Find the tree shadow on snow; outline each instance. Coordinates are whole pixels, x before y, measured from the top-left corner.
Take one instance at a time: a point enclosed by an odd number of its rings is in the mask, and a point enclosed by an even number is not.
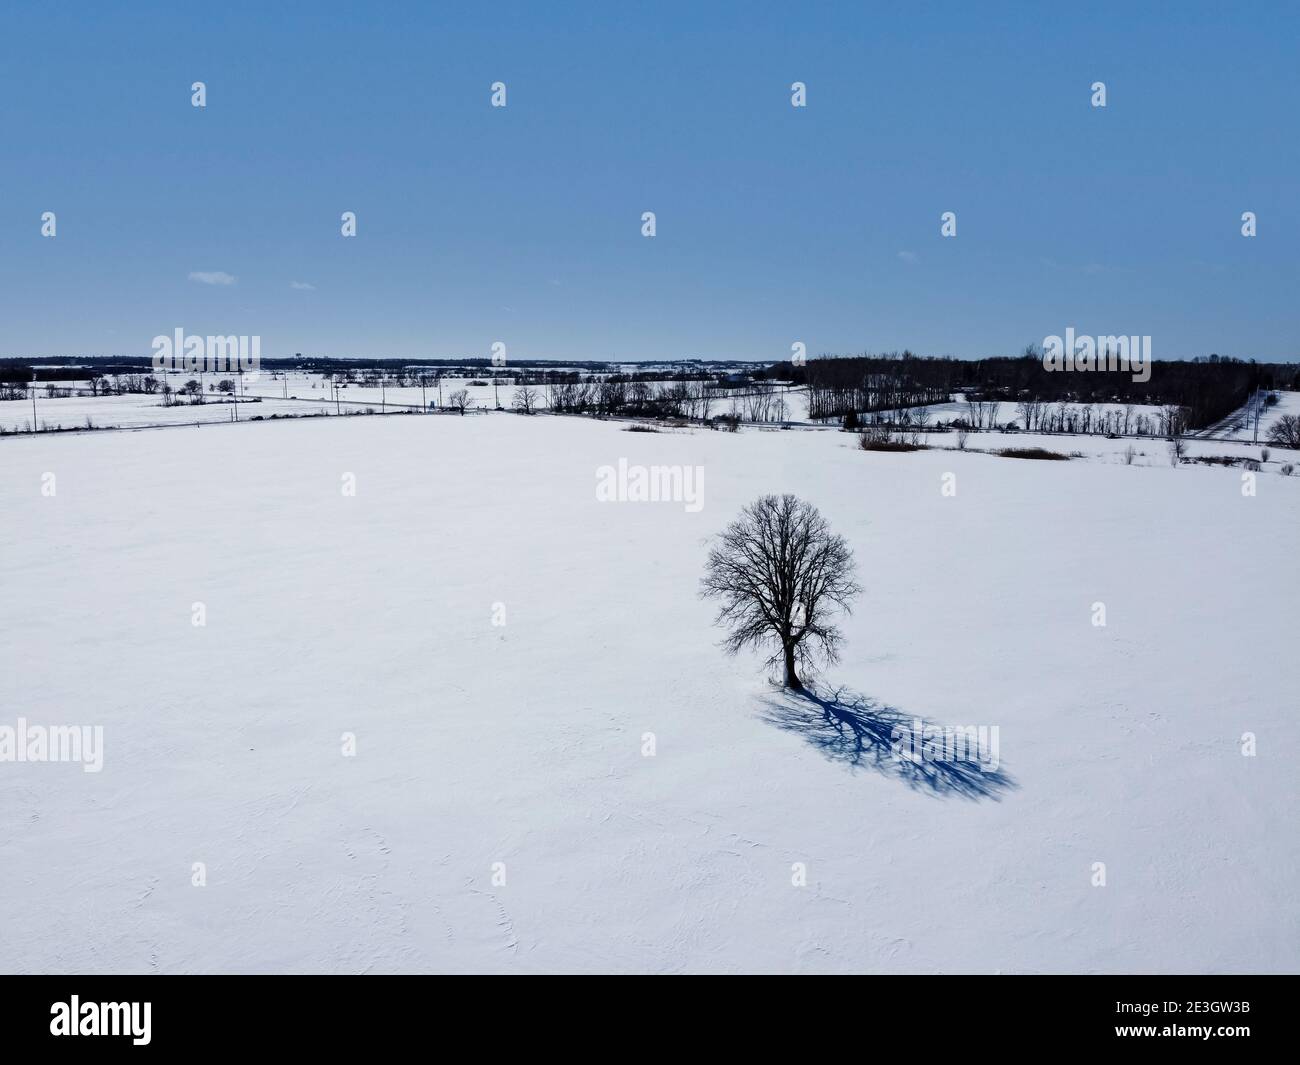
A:
[[[902,781],[914,789],[940,796],[959,796],[973,800],[1000,799],[1003,793],[1017,787],[1013,779],[998,767],[995,731],[990,751],[990,732],[983,733],[983,746],[973,749],[955,736],[962,730],[947,729],[839,688],[824,698],[810,689],[800,693],[788,691],[766,701],[762,719],[783,730],[800,735],[832,761],[847,765],[851,771],[868,768]]]

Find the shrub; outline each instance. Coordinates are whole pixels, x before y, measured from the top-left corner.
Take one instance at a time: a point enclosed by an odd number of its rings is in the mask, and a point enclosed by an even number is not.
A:
[[[1069,461],[1069,456],[1039,447],[1030,447],[1026,448],[1003,448],[992,452],[1001,457],[1058,461]]]
[[[924,445],[917,443],[880,437],[870,432],[864,432],[859,437],[859,448],[865,451],[896,452],[911,452],[924,449]]]

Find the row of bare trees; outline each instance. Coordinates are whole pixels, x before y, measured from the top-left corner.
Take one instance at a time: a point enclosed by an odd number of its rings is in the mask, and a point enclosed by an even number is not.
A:
[[[783,388],[751,388],[736,390],[717,389],[718,398],[728,405],[731,419],[758,423],[782,423],[788,420],[790,413],[790,406]]]
[[[613,375],[605,378],[589,379],[552,379],[545,384],[546,404],[553,412],[657,418],[681,418],[689,420],[704,421],[708,419],[718,399],[716,391],[707,380],[691,380],[660,382],[625,378]]]
[[[996,427],[996,419],[998,411],[998,401],[981,396],[972,395],[966,398],[967,417],[965,420],[968,427],[974,429],[991,429]]]
[[[931,373],[933,366],[905,352],[900,355],[855,359],[818,359],[808,362],[802,375],[808,389],[809,416],[815,420],[839,419],[851,411],[858,414],[927,405],[946,402],[950,395],[949,375],[936,376]]]
[[[978,396],[967,396],[961,416],[949,423],[951,427],[961,430],[990,430],[1011,429],[1049,434],[1170,437],[1188,432],[1188,411],[1170,404],[1149,413],[1130,403],[1121,408],[1105,408],[1100,405],[1052,404],[1034,400],[1023,400],[1014,406],[1019,420],[999,421],[1000,403],[995,399]],[[888,427],[901,434],[898,438],[914,441],[930,427],[931,410],[927,405],[921,405],[860,416],[850,413],[844,417],[845,428],[853,430],[861,426]],[[945,428],[942,422],[935,427]]]
[[[1215,355],[1193,359],[1159,359],[1146,381],[1131,373],[1062,373],[1048,371],[1036,346],[1031,344],[1023,355],[969,361],[946,357],[920,357],[907,352],[882,356],[820,357],[798,367],[788,362],[773,364],[771,376],[809,386],[810,416],[819,420],[840,419],[851,410],[857,414],[949,401],[954,394],[979,395],[988,403],[1030,404],[1037,409],[1059,410],[1061,404],[1183,408],[1188,429],[1203,429],[1233,413],[1255,389],[1292,389],[1300,386],[1300,371],[1296,364],[1255,362]],[[982,428],[988,428],[989,413],[984,411]]]
[[[87,383],[92,396],[98,394],[108,395],[141,394],[153,394],[159,391],[161,383],[158,378],[152,375],[127,374],[122,375],[90,377]]]
[[[1186,408],[1171,404],[1158,408],[1153,412],[1131,403],[1118,407],[1104,407],[1099,404],[1084,405],[1064,403],[1053,404],[1031,399],[1025,399],[1016,404],[1017,427],[1026,431],[1080,435],[1131,436],[1177,436],[1189,430],[1189,413]],[[985,427],[972,420],[971,428]]]
[[[49,399],[57,399],[88,395],[92,397],[133,394],[156,394],[162,384],[156,376],[127,374],[110,376],[92,375],[85,379],[84,384],[72,381],[61,384],[54,380],[46,380],[38,393]],[[27,398],[32,384],[26,381],[9,381],[0,383],[0,400],[21,400]]]

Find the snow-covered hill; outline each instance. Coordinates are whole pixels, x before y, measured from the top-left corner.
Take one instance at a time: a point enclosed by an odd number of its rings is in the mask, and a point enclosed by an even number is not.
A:
[[[1241,408],[1215,425],[1206,429],[1202,435],[1253,442],[1257,436],[1259,444],[1267,444],[1269,437],[1269,431],[1279,418],[1285,415],[1300,415],[1300,392],[1288,391],[1279,391],[1272,394],[1277,397],[1277,403],[1269,404],[1264,401],[1268,393],[1262,392],[1252,395],[1251,399]]]

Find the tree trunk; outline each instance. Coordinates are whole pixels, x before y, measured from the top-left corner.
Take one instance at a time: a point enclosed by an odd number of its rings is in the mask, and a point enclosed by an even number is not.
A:
[[[797,675],[795,668],[794,652],[795,648],[793,643],[785,645],[784,650],[785,686],[796,691],[803,691],[803,686]]]

